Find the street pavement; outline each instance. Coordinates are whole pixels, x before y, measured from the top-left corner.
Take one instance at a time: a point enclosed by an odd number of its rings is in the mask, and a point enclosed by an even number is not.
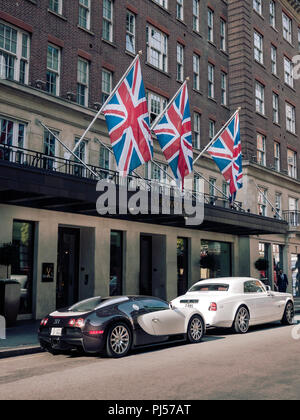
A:
[[[167,347],[163,346],[153,349],[135,351],[125,358],[117,360],[93,356],[65,355],[53,356],[47,353],[28,355],[0,360],[0,400],[23,399],[77,399],[100,400],[186,400],[269,399],[300,400],[300,318],[298,314],[294,326],[284,327],[278,323],[252,328],[247,335],[236,335],[226,330],[210,330],[202,343],[195,345],[178,344]]]

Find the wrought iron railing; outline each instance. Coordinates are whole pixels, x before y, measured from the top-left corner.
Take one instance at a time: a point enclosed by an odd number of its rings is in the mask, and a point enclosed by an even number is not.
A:
[[[284,211],[283,213],[283,217],[286,222],[292,227],[299,227],[300,225],[300,211]]]
[[[74,159],[72,160],[55,156],[50,156],[40,152],[26,149],[10,145],[0,144],[0,162],[4,161],[30,168],[35,168],[50,172],[55,172],[71,176],[75,176],[80,178],[93,180],[104,179],[117,185],[126,186],[129,182],[132,187],[138,188],[148,191],[154,187],[158,188],[160,194],[166,194],[172,198],[179,193],[178,188],[168,183],[164,183],[157,180],[153,180],[145,179],[136,175],[131,175],[126,178],[120,176],[118,172],[91,165],[83,165]],[[214,196],[193,191],[189,192],[191,196],[200,200],[204,200],[205,204],[226,209],[232,209],[242,211],[242,203],[237,201],[231,203],[224,197]]]

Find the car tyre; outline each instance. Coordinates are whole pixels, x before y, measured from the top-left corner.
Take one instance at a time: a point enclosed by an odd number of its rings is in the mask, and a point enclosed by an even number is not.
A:
[[[286,306],[285,309],[283,317],[281,321],[282,324],[285,325],[293,325],[295,312],[294,307],[294,305],[292,301],[289,301]]]
[[[109,328],[106,339],[106,353],[108,357],[116,358],[120,358],[126,356],[130,350],[132,345],[132,333],[130,328],[124,323],[121,322],[114,324]]]
[[[193,315],[195,316],[192,316],[189,322],[187,330],[187,339],[189,343],[200,343],[202,340],[205,333],[205,324],[201,316],[197,315]]]
[[[245,306],[241,306],[238,310],[236,314],[235,319],[233,325],[233,329],[235,333],[240,334],[245,334],[248,332],[250,323],[250,316],[249,311]]]

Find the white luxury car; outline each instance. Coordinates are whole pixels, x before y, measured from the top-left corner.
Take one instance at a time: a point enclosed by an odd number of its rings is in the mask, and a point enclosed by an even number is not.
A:
[[[178,297],[171,302],[172,306],[178,308],[186,307],[198,309],[204,316],[206,321],[207,327],[231,327],[238,333],[244,334],[248,332],[250,326],[279,321],[286,325],[292,325],[294,317],[294,302],[291,294],[274,292],[257,279],[249,278],[220,278],[201,281],[192,286],[190,290],[183,296]]]

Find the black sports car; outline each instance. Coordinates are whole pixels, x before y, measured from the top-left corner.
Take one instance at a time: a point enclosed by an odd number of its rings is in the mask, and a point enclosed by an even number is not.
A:
[[[118,358],[126,355],[132,349],[167,342],[186,340],[191,343],[198,343],[202,340],[206,326],[202,314],[197,310],[189,308],[174,308],[166,302],[155,297],[131,296],[111,297],[106,298],[96,297],[78,303],[70,307],[55,312],[49,315],[41,321],[38,335],[41,347],[53,354],[66,350],[82,350],[88,353],[100,353],[105,352],[108,356]]]

